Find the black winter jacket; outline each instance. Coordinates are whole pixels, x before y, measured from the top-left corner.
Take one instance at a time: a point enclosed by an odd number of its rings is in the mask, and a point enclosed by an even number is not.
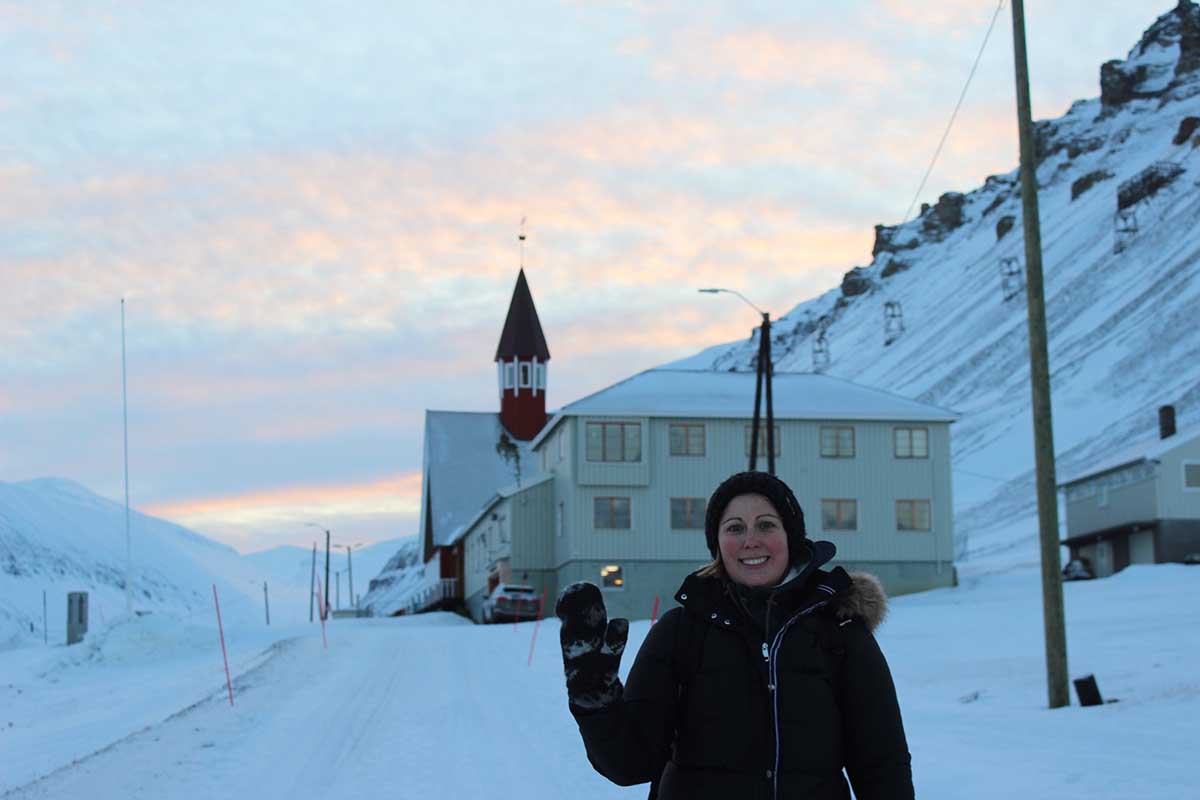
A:
[[[886,601],[877,579],[863,572],[849,576],[840,566],[828,573],[817,568],[819,557],[797,578],[771,593],[748,596],[720,578],[689,576],[675,597],[683,607],[671,609],[651,628],[632,667],[620,701],[604,710],[575,714],[590,761],[599,772],[621,786],[656,781],[659,800],[850,800],[844,768],[859,800],[913,800],[909,755],[892,678],[871,630],[883,617]]]

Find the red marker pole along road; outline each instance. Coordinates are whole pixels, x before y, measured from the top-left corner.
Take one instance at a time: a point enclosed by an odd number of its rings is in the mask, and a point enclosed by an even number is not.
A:
[[[224,638],[216,586],[213,583],[213,592],[221,644],[230,703],[232,707],[234,703],[232,692],[230,673],[228,663],[227,652]]]
[[[323,645],[326,650],[328,648],[326,634],[326,624],[324,598],[321,589],[321,584],[319,580],[317,582],[317,590],[321,625],[322,631]]]
[[[544,587],[542,596],[539,603],[537,620],[536,620],[528,658],[527,666],[531,666],[539,626],[543,615],[546,593],[546,588]]]
[[[650,621],[650,625],[653,626],[656,621],[659,609],[660,599],[659,595],[656,595],[655,598],[651,617]]]

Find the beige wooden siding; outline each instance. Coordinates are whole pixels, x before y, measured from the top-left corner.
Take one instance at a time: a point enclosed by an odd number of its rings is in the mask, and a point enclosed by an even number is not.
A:
[[[1066,503],[1068,536],[1075,536],[1133,522],[1151,520],[1158,516],[1155,477],[1147,477],[1135,482],[1119,486],[1104,486],[1085,496],[1072,500],[1069,493]]]
[[[507,502],[512,516],[512,570],[517,574],[527,570],[542,570],[551,568],[554,564],[554,481],[546,481],[515,493]]]

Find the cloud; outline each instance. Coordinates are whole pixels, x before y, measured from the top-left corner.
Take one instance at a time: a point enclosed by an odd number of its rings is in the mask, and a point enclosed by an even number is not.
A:
[[[351,519],[358,536],[370,535],[376,540],[394,537],[399,533],[394,525],[402,520],[412,528],[419,511],[421,475],[418,471],[353,484],[294,485],[271,490],[211,497],[196,497],[141,506],[140,510],[150,515],[167,519],[195,530],[215,534],[223,541],[243,549],[261,545],[264,536],[274,543],[300,543],[314,538],[311,531],[303,531],[307,522],[331,528],[339,538],[346,538],[344,529]],[[360,529],[375,521],[374,532],[367,534]]]
[[[784,84],[797,88],[833,91],[875,92],[898,84],[900,78],[895,67],[895,56],[880,51],[861,39],[830,31],[813,31],[790,25],[783,30],[773,26],[725,33],[697,30],[689,31],[677,37],[672,46],[655,64],[654,74],[662,80],[738,80],[751,83]]]

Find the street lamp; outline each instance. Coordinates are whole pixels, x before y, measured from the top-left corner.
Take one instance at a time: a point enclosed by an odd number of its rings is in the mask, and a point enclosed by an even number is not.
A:
[[[766,441],[768,472],[775,475],[774,423],[772,389],[773,366],[771,360],[770,344],[771,340],[770,332],[771,326],[769,313],[761,309],[738,291],[724,288],[705,288],[697,291],[712,294],[727,293],[736,295],[761,315],[759,350],[756,365],[756,387],[751,438],[749,470],[756,470],[762,393],[764,381],[766,388]]]
[[[331,535],[329,530],[323,526],[313,522],[304,522],[304,526],[314,527],[325,531],[326,539],[325,578],[323,596],[323,603],[324,607],[322,615],[322,619],[328,619],[330,607],[329,588],[330,558]],[[315,576],[315,558],[316,546],[314,542],[314,554],[313,558],[314,578]],[[310,598],[310,622],[312,615],[312,603]]]

